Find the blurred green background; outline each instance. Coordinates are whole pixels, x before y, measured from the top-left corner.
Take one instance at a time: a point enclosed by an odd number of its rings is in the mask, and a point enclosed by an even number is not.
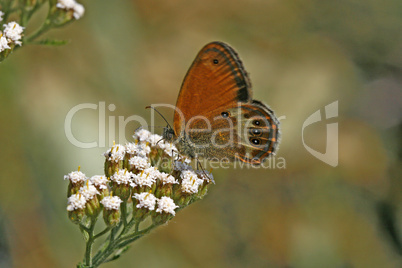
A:
[[[323,1],[315,0],[189,1],[181,0],[99,1],[90,0],[81,2],[87,8],[84,17],[66,27],[52,31],[47,36],[71,40],[68,45],[55,48],[36,46],[23,47],[0,64],[0,267],[73,267],[83,258],[84,242],[77,227],[68,220],[66,210],[66,183],[62,176],[79,167],[89,176],[102,173],[104,158],[101,154],[108,148],[80,149],[67,140],[64,130],[64,120],[69,110],[78,104],[103,102],[116,105],[116,111],[106,111],[106,127],[113,117],[124,116],[139,115],[150,121],[150,113],[144,106],[159,103],[175,104],[183,77],[199,49],[208,42],[217,40],[229,43],[237,50],[252,80],[255,99],[261,100],[271,106],[278,116],[287,116],[282,121],[282,142],[277,156],[286,159],[286,169],[218,169],[214,171],[216,182],[205,199],[180,212],[171,222],[138,241],[118,260],[103,267],[401,267],[402,193],[402,85],[402,2],[398,0],[357,0]],[[302,141],[302,124],[310,114],[335,101],[339,101],[339,117],[311,125],[305,129],[305,142],[317,151],[325,152],[326,123],[339,122],[339,166],[332,167],[313,157],[304,147]],[[98,115],[96,110],[87,109],[78,113],[72,120],[73,135],[81,141],[89,142],[98,140]],[[26,31],[31,32],[46,15],[46,6],[33,19]],[[129,123],[125,132],[128,142],[138,124]],[[168,120],[172,120],[171,110],[162,110]],[[164,126],[163,120],[157,119],[156,125]]]

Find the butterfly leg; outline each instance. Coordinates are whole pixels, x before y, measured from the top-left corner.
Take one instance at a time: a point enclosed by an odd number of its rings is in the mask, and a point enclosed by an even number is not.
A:
[[[210,178],[215,185],[215,182],[213,178],[213,177],[208,176],[205,171],[206,170],[202,167],[201,163],[198,158],[196,158],[197,164],[197,169],[198,171],[200,166],[202,171],[203,172],[206,177],[206,178]]]

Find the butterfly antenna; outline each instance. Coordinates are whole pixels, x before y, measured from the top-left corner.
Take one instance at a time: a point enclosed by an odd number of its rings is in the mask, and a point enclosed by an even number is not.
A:
[[[163,115],[157,110],[153,107],[151,106],[147,106],[145,107],[146,109],[150,108],[157,112],[164,120],[166,122],[170,129],[172,129],[171,125],[170,125]]]

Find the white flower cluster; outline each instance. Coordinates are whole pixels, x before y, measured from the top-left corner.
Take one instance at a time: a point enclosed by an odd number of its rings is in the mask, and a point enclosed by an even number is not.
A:
[[[96,175],[94,176],[93,176],[89,179],[91,183],[97,187],[99,189],[107,189],[107,186],[108,180],[105,176],[101,175]]]
[[[94,185],[91,184],[89,180],[87,180],[86,185],[82,186],[79,190],[79,194],[81,194],[87,201],[93,199],[95,195],[100,194],[99,192]]]
[[[80,171],[72,171],[74,172],[70,172],[69,174],[64,176],[65,181],[66,180],[70,180],[73,184],[81,183],[79,182],[85,182],[87,178],[85,174]]]
[[[120,205],[123,201],[117,196],[106,196],[99,202],[108,210],[119,210],[120,206]]]
[[[198,177],[196,173],[192,170],[183,170],[181,174],[182,181],[181,182],[181,187],[182,191],[189,194],[193,194],[198,192],[200,186],[203,184],[204,180],[199,178]]]
[[[74,0],[58,0],[56,6],[57,8],[62,9],[69,10],[73,10],[73,15],[76,20],[80,19],[84,14],[85,10],[85,9],[82,5],[78,3]]]
[[[161,149],[163,149],[166,154],[170,156],[175,157],[178,155],[178,151],[175,145],[171,143],[165,142],[162,136],[157,134],[153,134],[149,131],[144,129],[138,129],[133,136],[136,140],[140,142],[144,142],[150,144],[151,147],[158,147]]]
[[[155,197],[152,193],[143,192],[141,193],[135,193],[133,197],[137,200],[138,200],[137,208],[145,208],[151,211],[156,209],[155,208],[157,204],[157,207],[156,212],[161,213],[169,213],[173,215],[174,217],[175,213],[175,209],[179,207],[174,202],[170,197],[164,196],[163,196],[159,199]]]
[[[79,189],[78,193],[71,195],[68,199],[67,211],[72,211],[77,209],[81,209],[85,208],[86,202],[94,198],[96,194],[100,194],[96,187],[92,184],[90,180],[86,180],[86,184]],[[69,175],[73,173],[75,172],[73,172],[71,172],[68,176],[72,177]],[[80,172],[76,172],[75,176],[78,173],[82,173]]]
[[[73,194],[75,195],[71,195],[68,199],[67,211],[73,211],[79,209],[84,209],[86,204],[87,199],[86,201],[85,197],[80,194]]]
[[[21,40],[24,29],[24,27],[21,27],[17,22],[13,21],[3,25],[4,28],[2,33],[0,30],[0,52],[1,52],[7,49],[11,49],[10,45],[13,44],[21,46],[22,44]],[[2,16],[5,14],[0,11],[0,21],[2,21]]]
[[[121,169],[114,173],[114,174],[110,179],[120,185],[121,184],[129,185],[132,181],[132,179],[134,175],[132,172],[127,172],[129,171]]]
[[[120,144],[116,144],[110,149],[104,153],[104,156],[110,161],[117,162],[123,160],[124,156],[125,156],[126,150],[125,146],[124,146]]]
[[[65,176],[65,179],[69,179],[72,183],[87,183],[75,194],[70,197],[68,203],[68,210],[72,210],[85,208],[85,203],[96,195],[100,198],[104,194],[106,189],[113,193],[117,184],[121,188],[131,191],[132,200],[136,202],[136,208],[144,209],[158,213],[162,213],[175,215],[175,210],[181,206],[181,204],[186,205],[194,198],[201,198],[197,195],[191,196],[198,193],[205,193],[204,185],[214,181],[212,175],[203,170],[196,171],[189,165],[191,161],[183,155],[180,155],[176,147],[172,144],[164,142],[160,135],[152,134],[147,130],[141,129],[136,131],[134,135],[135,143],[127,143],[126,145],[116,144],[110,149],[104,153],[106,160],[105,166],[106,176],[97,175],[87,179],[85,175],[79,171],[72,172]],[[154,160],[161,158],[161,150],[164,151],[164,157],[170,157],[175,154],[174,168],[170,174],[161,171],[155,166],[153,166]],[[108,196],[99,201],[107,210],[118,210],[123,200],[116,196]],[[184,202],[182,198],[183,194],[187,200]],[[118,195],[123,199],[128,197]]]

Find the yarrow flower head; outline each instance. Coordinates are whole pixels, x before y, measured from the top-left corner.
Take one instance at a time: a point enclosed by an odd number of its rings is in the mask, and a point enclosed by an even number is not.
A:
[[[137,156],[135,156],[129,159],[129,164],[135,168],[137,170],[143,170],[149,168],[151,165],[148,158]]]
[[[164,172],[160,172],[158,179],[160,180],[163,185],[168,184],[177,184],[179,183],[178,180],[177,180],[171,175]]]
[[[1,10],[0,12],[0,23],[3,19],[2,15],[3,17],[4,15],[4,14]]]
[[[169,213],[175,216],[175,209],[179,207],[174,202],[174,200],[169,197],[164,196],[160,198],[157,203],[158,205],[158,209],[157,207],[156,212],[163,213]]]
[[[85,174],[80,171],[72,171],[74,172],[71,172],[67,175],[64,176],[65,181],[66,180],[70,180],[71,183],[76,184],[82,183],[86,181],[87,177],[86,178]]]
[[[117,196],[107,196],[103,198],[100,203],[103,205],[106,210],[119,210],[120,206],[120,205],[123,201]]]
[[[152,187],[152,186],[155,182],[160,172],[156,169],[153,167],[151,167],[144,170],[140,173],[133,176],[133,182],[131,186],[134,187],[138,186],[141,187],[147,186],[148,187]]]
[[[0,52],[1,52],[7,49],[11,49],[12,48],[8,45],[8,41],[6,37],[0,32]]]
[[[194,194],[198,192],[199,187],[203,182],[203,180],[198,178],[197,174],[193,171],[189,170],[184,170],[181,175],[182,179],[181,186],[182,191],[189,194]]]
[[[24,27],[22,27],[17,23],[14,21],[13,21],[3,25],[4,29],[4,35],[8,40],[13,42],[18,45],[20,45],[22,44],[20,40],[22,39],[22,35],[23,33]]]
[[[121,169],[117,171],[111,178],[112,181],[115,182],[120,185],[121,184],[129,185],[132,181],[133,173],[126,170]]]
[[[161,149],[162,148],[166,154],[174,158],[177,156],[178,152],[177,148],[176,147],[173,143],[171,143],[165,142],[160,145]]]
[[[103,189],[107,189],[108,180],[105,176],[101,175],[96,175],[94,176],[93,176],[89,179],[92,184],[96,187],[101,190]]]
[[[133,137],[135,140],[142,141],[147,141],[150,136],[151,136],[151,132],[147,130],[141,128],[139,129],[134,133]]]
[[[67,210],[69,211],[73,211],[79,209],[84,209],[86,204],[86,200],[84,196],[80,194],[73,194],[75,195],[71,195],[68,199],[68,203]]]
[[[135,193],[133,197],[138,201],[138,204],[135,206],[138,208],[145,208],[149,210],[154,210],[155,208],[156,203],[157,199],[152,193],[144,192],[140,193]]]
[[[125,146],[127,154],[135,156],[138,156],[145,157],[150,153],[151,149],[149,146],[143,143],[136,144],[134,143],[127,143]]]
[[[126,150],[124,145],[118,144],[116,144],[110,149],[104,153],[104,157],[105,156],[107,160],[114,162],[122,161],[125,155]]]
[[[88,179],[86,185],[82,186],[79,191],[79,195],[80,193],[86,200],[90,200],[94,198],[97,194],[100,194],[96,187],[91,184]]]
[[[74,13],[73,14],[74,18],[78,20],[80,18],[84,15],[85,9],[82,5],[78,3],[74,0],[58,0],[56,6],[57,8],[62,9],[69,10],[73,10]]]

